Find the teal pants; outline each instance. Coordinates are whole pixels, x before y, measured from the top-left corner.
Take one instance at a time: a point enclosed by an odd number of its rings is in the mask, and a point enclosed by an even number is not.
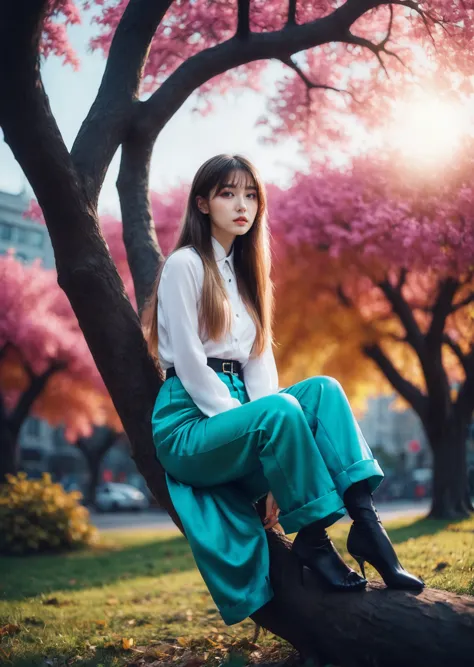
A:
[[[157,397],[152,418],[152,428],[157,457],[165,469],[171,499],[181,520],[199,570],[226,624],[230,625],[246,618],[270,600],[273,595],[269,574],[269,556],[265,530],[254,506],[255,502],[271,490],[281,511],[279,520],[286,533],[293,533],[317,519],[329,526],[345,514],[343,494],[351,484],[366,479],[373,490],[381,483],[383,473],[364,439],[340,384],[331,377],[312,377],[274,394],[250,402],[243,383],[239,377],[218,373],[232,395],[241,401],[241,406],[212,417],[205,416],[197,407],[176,376],[165,381]]]

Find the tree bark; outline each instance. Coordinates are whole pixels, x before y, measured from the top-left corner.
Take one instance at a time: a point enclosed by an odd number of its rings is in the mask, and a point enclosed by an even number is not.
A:
[[[10,425],[7,420],[3,420],[0,424],[0,484],[6,481],[6,474],[17,474],[19,470],[20,459],[18,441],[18,433],[14,433]]]
[[[100,157],[92,145],[90,155],[76,147],[82,158],[75,163],[65,148],[48,104],[38,72],[37,49],[46,0],[8,0],[2,7],[0,26],[0,121],[7,141],[33,188],[43,211],[54,249],[59,282],[70,300],[88,344],[130,440],[135,461],[155,497],[182,529],[179,519],[170,501],[163,470],[156,458],[150,426],[153,404],[161,384],[143,338],[140,323],[128,300],[99,228],[96,207],[96,193],[111,153],[107,132],[97,136]],[[272,530],[268,536],[274,598],[252,616],[254,621],[287,640],[318,666],[330,661],[342,667],[416,667],[421,659],[432,667],[444,667],[449,661],[460,667],[470,666],[474,642],[474,612],[472,598],[428,590],[417,596],[404,592],[389,591],[376,586],[361,594],[329,594],[322,591],[310,574],[303,574],[287,540]],[[227,58],[232,66],[263,57],[271,57],[281,44],[287,54],[347,34],[348,26],[361,14],[380,3],[349,0],[341,9],[320,21],[303,26],[293,26],[275,35],[262,34],[254,38],[248,50],[240,43],[225,48],[239,48],[242,60]],[[179,100],[193,90],[204,74],[195,69],[210,56],[194,59],[188,68],[180,67],[178,76],[168,78],[162,95],[153,96],[147,101],[145,122],[151,133],[171,115]],[[174,98],[171,107],[161,104],[172,94]],[[206,71],[214,73],[215,64]],[[88,174],[84,182],[80,172]]]
[[[462,518],[470,515],[473,508],[469,496],[467,463],[466,458],[466,440],[469,421],[456,417],[451,419],[441,433],[432,434],[431,441],[434,455],[433,460],[433,496],[430,518],[445,519]]]

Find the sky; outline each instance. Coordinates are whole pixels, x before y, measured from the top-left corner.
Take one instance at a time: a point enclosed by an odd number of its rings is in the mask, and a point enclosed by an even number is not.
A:
[[[282,185],[288,184],[292,173],[306,164],[299,151],[295,140],[280,141],[277,146],[262,145],[259,141],[263,129],[255,127],[256,121],[265,111],[265,95],[245,91],[237,96],[231,95],[219,98],[214,113],[205,117],[193,112],[193,101],[191,97],[168,123],[157,140],[152,160],[150,185],[153,190],[163,191],[181,182],[190,183],[199,166],[208,158],[221,152],[238,152],[247,156],[256,164],[265,182],[273,182]],[[99,52],[93,54],[88,47],[89,39],[95,33],[85,17],[83,24],[69,28],[70,40],[81,62],[81,67],[77,72],[54,57],[49,58],[42,66],[43,83],[50,100],[50,105],[66,144],[69,149],[96,95],[105,66],[105,60]],[[0,129],[0,190],[15,193],[25,187],[29,189],[26,179],[5,142]],[[99,203],[99,210],[119,216],[119,204],[115,186],[119,165],[118,153],[111,164],[104,184]],[[271,65],[267,77],[269,92],[278,73],[283,65]]]

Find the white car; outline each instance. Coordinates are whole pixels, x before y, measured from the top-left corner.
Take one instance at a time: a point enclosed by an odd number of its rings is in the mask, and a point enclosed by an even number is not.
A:
[[[97,489],[95,505],[98,511],[106,512],[107,511],[130,510],[142,510],[148,508],[149,502],[145,495],[139,490],[129,484],[121,483],[115,483],[111,482],[100,485]]]

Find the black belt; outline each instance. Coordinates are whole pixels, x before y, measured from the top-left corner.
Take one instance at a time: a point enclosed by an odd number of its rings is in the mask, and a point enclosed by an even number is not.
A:
[[[217,373],[223,373],[233,375],[238,375],[241,380],[243,380],[242,370],[242,366],[240,362],[233,360],[229,360],[214,358],[207,358],[207,365],[213,369]],[[174,367],[171,367],[166,370],[166,379],[177,375]]]

